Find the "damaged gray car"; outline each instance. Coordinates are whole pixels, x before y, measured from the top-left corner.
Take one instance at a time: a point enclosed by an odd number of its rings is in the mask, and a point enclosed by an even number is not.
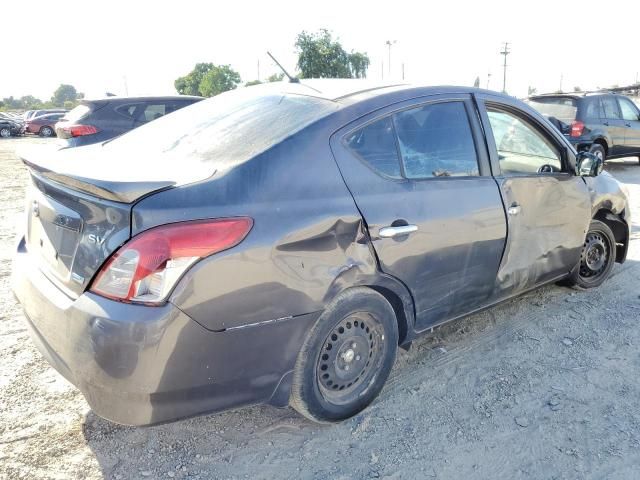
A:
[[[141,426],[251,404],[290,405],[314,421],[331,422],[348,418],[368,406],[382,389],[400,347],[406,347],[422,332],[554,281],[583,288],[598,287],[627,255],[630,222],[627,200],[618,182],[602,170],[602,161],[588,153],[578,153],[546,119],[518,100],[492,92],[460,87],[364,86],[356,81],[313,81],[264,85],[229,92],[185,108],[106,143],[63,151],[36,151],[22,156],[30,172],[26,229],[18,245],[13,274],[13,289],[22,306],[35,343],[53,366],[80,389],[96,414],[116,422]]]

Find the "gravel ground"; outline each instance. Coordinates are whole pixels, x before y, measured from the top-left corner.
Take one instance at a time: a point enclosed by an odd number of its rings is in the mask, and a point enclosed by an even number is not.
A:
[[[133,428],[114,425],[94,415],[79,392],[48,366],[33,346],[24,327],[22,315],[10,292],[9,281],[16,226],[21,222],[26,174],[14,153],[17,146],[44,140],[14,139],[0,141],[0,478],[246,478],[343,479],[384,478],[395,479],[526,478],[555,479],[627,479],[640,477],[640,350],[640,289],[640,166],[635,159],[608,163],[607,170],[627,184],[637,212],[628,262],[615,268],[611,279],[601,288],[583,293],[552,285],[444,327],[415,343],[409,353],[402,351],[389,382],[372,406],[356,417],[339,425],[318,427],[288,409],[254,407],[147,428]]]

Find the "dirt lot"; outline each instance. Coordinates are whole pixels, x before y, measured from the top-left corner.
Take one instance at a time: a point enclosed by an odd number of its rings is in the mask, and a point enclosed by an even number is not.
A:
[[[17,147],[42,140],[14,139],[0,141],[0,478],[320,478],[459,479],[463,478],[622,479],[640,478],[640,289],[640,166],[635,159],[608,163],[607,170],[627,184],[637,211],[628,263],[615,267],[613,277],[600,289],[581,293],[553,285],[450,325],[415,343],[410,352],[401,352],[391,378],[378,400],[358,417],[336,426],[316,426],[287,409],[255,407],[148,428],[132,428],[115,425],[94,416],[80,393],[47,365],[32,345],[23,325],[23,317],[10,292],[10,271],[16,225],[20,223],[26,174],[14,153]]]

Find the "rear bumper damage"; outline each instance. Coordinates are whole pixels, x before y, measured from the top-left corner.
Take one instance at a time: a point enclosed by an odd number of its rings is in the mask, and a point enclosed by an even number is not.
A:
[[[26,322],[36,345],[53,367],[80,389],[95,413],[114,422],[132,425],[153,424],[244,405],[267,402],[280,406],[287,404],[292,369],[306,331],[318,317],[317,313],[220,332],[208,331],[171,303],[156,308],[117,302],[86,292],[74,300],[69,298],[41,273],[22,247],[16,256],[12,281],[14,293],[24,308]]]

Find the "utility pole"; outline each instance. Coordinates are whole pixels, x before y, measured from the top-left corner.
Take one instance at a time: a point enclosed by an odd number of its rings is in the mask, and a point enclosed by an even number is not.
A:
[[[406,64],[402,63],[402,78],[403,82],[405,78],[405,65]]]
[[[384,61],[382,61],[381,64],[381,80],[384,80]]]
[[[503,71],[503,87],[502,92],[506,94],[506,83],[507,61],[507,56],[511,53],[509,49],[509,42],[504,42],[504,50],[503,50],[499,53],[504,56]]]
[[[492,74],[489,72],[487,75],[487,90],[489,90],[490,82],[490,81]]]
[[[260,78],[260,61],[258,58],[257,63],[257,79],[259,82]]]
[[[560,77],[559,92],[562,93],[563,91],[562,87],[563,83],[563,75],[561,72]]]
[[[388,47],[388,69],[389,77],[391,77],[391,49],[392,45],[396,43],[396,40],[392,41],[388,40],[387,39],[386,44]]]

